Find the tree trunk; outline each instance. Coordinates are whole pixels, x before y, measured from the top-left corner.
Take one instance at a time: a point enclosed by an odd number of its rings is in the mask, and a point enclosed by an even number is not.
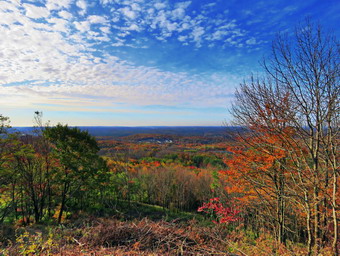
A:
[[[65,181],[64,186],[64,188],[62,194],[62,199],[59,213],[58,220],[58,224],[61,224],[62,217],[65,206],[66,200],[66,196],[68,188],[68,185]]]
[[[338,249],[338,242],[339,244],[338,237],[338,229],[337,210],[337,205],[336,201],[337,197],[336,195],[337,189],[337,175],[336,170],[334,170],[333,175],[333,185],[332,204],[332,211],[334,227],[334,236],[332,246],[334,256],[336,256],[339,254]]]
[[[314,241],[314,249],[315,255],[318,255],[320,250],[320,217],[319,208],[318,195],[317,188],[314,188],[314,194],[313,192],[314,202]]]
[[[312,254],[312,236],[311,219],[311,213],[310,208],[308,202],[306,203],[307,213],[306,220],[307,236],[308,238],[307,242],[308,254],[306,255],[311,256]]]

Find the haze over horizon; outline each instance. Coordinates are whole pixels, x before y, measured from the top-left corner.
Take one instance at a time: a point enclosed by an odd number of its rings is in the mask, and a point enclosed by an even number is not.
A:
[[[0,5],[0,102],[2,109],[0,114],[10,117],[12,126],[32,126],[34,111],[42,111],[44,120],[55,124],[59,122],[73,126],[218,126],[229,120],[228,108],[238,85],[252,73],[261,74],[260,60],[270,54],[270,46],[277,32],[282,31],[292,35],[295,26],[307,16],[339,36],[340,2],[335,0],[259,1],[242,0],[238,1],[209,0],[175,1],[145,0],[101,0],[97,1],[75,0],[1,0]]]

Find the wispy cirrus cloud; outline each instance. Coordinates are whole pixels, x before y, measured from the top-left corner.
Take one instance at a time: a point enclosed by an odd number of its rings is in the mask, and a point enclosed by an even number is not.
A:
[[[22,0],[10,1],[2,0],[0,5],[0,105],[27,108],[34,106],[49,106],[49,110],[79,109],[83,105],[85,109],[98,106],[102,109],[116,107],[120,104],[129,104],[143,108],[147,106],[169,106],[175,112],[182,108],[190,112],[193,108],[212,110],[217,107],[227,106],[232,99],[230,96],[243,78],[245,72],[256,71],[255,60],[257,50],[262,53],[270,40],[269,35],[274,33],[273,27],[287,23],[284,19],[285,15],[293,16],[299,12],[299,6],[308,6],[307,2],[298,1],[293,6],[279,0],[272,3],[258,2],[253,5],[245,4],[233,5],[233,1],[227,2],[219,0],[201,3],[200,1],[120,0],[102,0],[98,1],[76,0],[50,0],[30,1]]]
[[[227,78],[218,81],[210,75],[193,76],[185,72],[175,73],[145,66],[137,66],[132,63],[106,53],[95,47],[97,46],[89,41],[109,41],[112,28],[109,16],[89,15],[72,23],[68,21],[74,16],[70,12],[71,1],[55,2],[49,1],[45,7],[28,4],[9,4],[0,13],[2,17],[6,16],[0,27],[0,33],[4,36],[0,39],[2,63],[0,73],[2,86],[1,91],[5,98],[22,97],[21,104],[31,104],[39,102],[50,102],[53,96],[81,98],[102,97],[107,104],[114,102],[132,102],[136,104],[188,104],[199,102],[210,105],[206,99],[220,93]],[[173,9],[155,14],[158,18],[148,25],[167,30],[159,33],[165,38],[165,34],[182,28],[183,24],[174,25],[169,20],[175,20],[184,16],[185,9],[190,5],[190,1],[177,3]],[[140,6],[132,3],[130,8],[121,10],[121,14],[126,16],[126,20],[137,18],[142,10]],[[204,33],[203,27],[196,26],[191,33],[195,42],[200,43],[200,38]],[[123,22],[123,26],[131,26],[125,31],[138,30],[140,24],[133,28],[133,23]],[[170,7],[164,4],[155,4],[154,9],[163,10]],[[87,5],[77,1],[75,5],[85,12]],[[24,81],[28,83],[19,85],[15,83]],[[51,15],[50,10],[56,11],[56,15]],[[2,102],[6,104],[10,103],[3,98]],[[195,25],[201,23],[194,20]],[[95,51],[101,52],[98,56]],[[41,81],[38,83],[29,81]],[[92,104],[89,99],[88,104]]]
[[[214,4],[207,5],[203,6],[200,13],[191,9],[192,1],[186,1],[174,3],[166,1],[162,2],[156,1],[147,1],[143,0],[139,1],[129,0],[124,1],[101,1],[102,6],[110,11],[105,13],[110,21],[113,29],[117,33],[113,33],[109,36],[113,41],[130,43],[128,36],[144,36],[147,32],[147,36],[160,41],[165,41],[176,38],[181,43],[185,45],[191,44],[196,47],[201,47],[203,42],[223,40],[226,46],[232,42],[235,46],[242,41],[242,37],[247,33],[238,26],[236,20],[232,20],[226,15],[221,14],[219,18],[212,18],[206,7],[214,8]],[[86,31],[78,25],[76,28],[85,37],[87,36]],[[219,37],[211,37],[211,33],[219,33]],[[123,28],[125,33],[120,33]],[[227,25],[233,22],[233,26]],[[87,20],[79,21],[83,23]]]

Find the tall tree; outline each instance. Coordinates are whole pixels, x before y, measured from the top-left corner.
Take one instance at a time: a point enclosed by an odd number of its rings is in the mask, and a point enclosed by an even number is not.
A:
[[[15,138],[7,132],[10,127],[9,122],[9,118],[4,116],[0,113],[0,193],[1,191],[0,200],[0,223],[2,223],[4,219],[14,205],[13,200],[13,194],[9,188],[14,178],[11,169],[10,164],[13,159],[13,145]]]
[[[65,125],[58,124],[56,127],[47,127],[43,132],[44,136],[51,142],[54,154],[59,163],[58,179],[60,183],[60,209],[58,217],[58,222],[61,222],[65,206],[71,195],[75,195],[82,187],[88,187],[89,181],[94,180],[96,175],[102,173],[104,166],[103,161],[98,154],[99,148],[95,139],[86,131],[82,131],[76,127],[72,128]]]
[[[308,236],[309,255],[314,244],[316,255],[325,239],[324,235],[328,219],[328,209],[332,209],[332,220],[334,229],[332,246],[335,254],[337,254],[338,234],[338,226],[337,205],[339,193],[338,183],[339,173],[339,151],[340,81],[340,52],[339,41],[330,33],[324,32],[320,25],[307,21],[296,28],[294,36],[279,34],[273,43],[271,56],[263,62],[266,75],[263,79],[252,79],[248,82],[243,83],[236,94],[236,102],[232,110],[237,124],[248,127],[254,136],[262,136],[266,131],[280,139],[276,145],[285,151],[286,160],[280,161],[281,167],[290,174],[290,199],[302,206],[306,215],[306,228]]]

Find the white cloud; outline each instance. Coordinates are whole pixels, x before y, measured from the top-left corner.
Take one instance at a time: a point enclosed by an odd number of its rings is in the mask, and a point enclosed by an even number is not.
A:
[[[176,7],[179,8],[186,9],[191,3],[191,1],[187,1],[183,2],[180,2],[175,4]]]
[[[158,40],[166,42],[171,36],[175,36],[181,43],[187,45],[191,44],[197,47],[199,47],[205,44],[213,48],[215,41],[225,42],[225,45],[240,45],[238,41],[237,37],[245,37],[246,33],[240,27],[235,20],[228,17],[228,10],[223,11],[223,15],[211,16],[211,12],[215,9],[216,3],[209,3],[202,6],[202,12],[190,8],[192,1],[185,1],[174,3],[171,1],[147,0],[115,0],[105,1],[101,1],[105,8],[111,10],[107,17],[110,22],[111,32],[115,35],[115,39],[131,40],[131,42],[125,42],[125,45],[133,46],[137,39],[133,42],[134,39],[126,39],[127,35],[132,31],[141,32],[147,32],[148,35]],[[146,47],[140,44],[133,47]],[[121,45],[121,43],[115,43],[114,45]]]
[[[253,45],[257,44],[256,39],[253,37],[247,40],[246,41],[245,43],[249,45]]]
[[[68,25],[68,21],[64,20],[65,19],[55,18],[51,18],[47,20],[51,25],[51,29],[54,31],[62,32],[67,33],[69,32]]]
[[[73,0],[47,0],[46,7],[50,10],[59,10],[63,8],[68,9],[70,6]]]
[[[75,104],[98,105],[98,98],[103,106],[110,106],[113,99],[118,103],[130,102],[132,104],[148,105],[153,104],[170,104],[195,102],[196,105],[212,104],[207,99],[219,94],[226,79],[211,77],[203,78],[182,73],[165,72],[154,68],[133,65],[114,56],[105,55],[101,58],[94,57],[89,53],[84,51],[88,47],[83,41],[79,44],[71,44],[57,31],[49,31],[36,30],[37,23],[27,20],[24,27],[20,26],[15,26],[8,28],[0,27],[0,32],[3,36],[0,42],[2,48],[7,50],[1,52],[2,61],[0,70],[1,84],[28,81],[25,85],[0,86],[0,104],[14,105],[31,106],[38,103],[59,104],[64,105]],[[98,40],[107,40],[94,31],[90,31],[89,35]],[[90,25],[87,21],[75,24],[84,29]],[[37,79],[39,82],[29,82]],[[11,99],[11,103],[5,99]]]
[[[65,20],[70,20],[72,18],[72,14],[69,12],[63,10],[59,12],[58,11],[58,15],[62,18],[67,19]]]
[[[31,106],[36,103],[83,104],[95,105],[99,102],[110,107],[111,102],[138,104],[142,105],[159,104],[193,104],[203,106],[217,104],[225,104],[225,97],[217,99],[221,91],[226,91],[225,85],[234,83],[237,79],[229,75],[212,75],[204,74],[197,76],[176,72],[166,72],[156,68],[135,65],[99,50],[97,46],[109,41],[111,36],[116,38],[109,46],[144,47],[138,37],[134,37],[132,42],[128,36],[144,30],[150,31],[152,35],[160,40],[165,40],[172,35],[183,45],[192,44],[199,46],[205,42],[209,44],[217,40],[224,40],[229,44],[239,45],[238,36],[242,37],[244,33],[235,22],[227,18],[220,18],[218,27],[216,20],[203,15],[188,12],[191,2],[182,2],[176,5],[161,2],[145,4],[140,3],[133,5],[133,1],[123,0],[118,8],[114,8],[104,16],[91,15],[80,18],[72,14],[67,1],[48,2],[53,18],[47,8],[27,4],[23,5],[26,11],[22,13],[22,7],[10,4],[3,10],[11,8],[12,12],[0,11],[0,23],[8,26],[0,26],[0,58],[0,85],[10,84],[10,86],[0,86],[0,104],[7,104],[10,98],[14,106],[16,101],[26,106]],[[88,8],[85,1],[75,1],[77,7],[81,9],[82,16],[86,14]],[[45,18],[48,23],[36,22],[30,18]],[[102,0],[102,4],[116,4],[117,2]],[[17,82],[28,83],[23,85],[16,85]]]
[[[188,23],[183,23],[181,26],[181,30],[186,30],[190,28],[190,24]]]
[[[91,25],[89,21],[84,21],[80,22],[74,22],[74,24],[77,30],[78,30],[82,33],[86,32],[90,30]]]
[[[137,11],[141,11],[142,10],[139,4],[135,3],[132,3],[130,6],[132,10]]]
[[[87,20],[92,24],[104,24],[108,22],[108,21],[105,17],[96,15],[90,15],[92,16],[88,16]]]
[[[108,34],[112,31],[110,31],[110,27],[106,26],[102,27],[100,27],[100,29],[104,34]]]
[[[163,2],[158,2],[154,4],[154,7],[158,10],[166,8],[166,4]]]
[[[215,32],[211,34],[210,40],[213,41],[220,40],[227,35],[230,34],[230,31],[217,30],[216,32],[215,30]]]
[[[187,40],[187,36],[179,36],[178,39],[180,42],[183,42]]]
[[[50,13],[48,9],[44,7],[39,7],[35,5],[29,4],[23,4],[23,8],[24,7],[26,11],[26,15],[27,17],[35,19],[46,18],[50,15]]]
[[[130,26],[126,28],[126,30],[137,31],[139,30],[139,26],[135,24],[131,24]]]
[[[236,20],[232,20],[230,21],[226,24],[218,27],[220,28],[218,29],[233,29],[237,27],[236,22]]]
[[[172,13],[172,19],[176,20],[177,19],[182,19],[185,15],[185,10],[182,8],[177,8],[173,10]]]
[[[114,2],[116,0],[100,0],[100,3],[105,6],[106,5]]]
[[[99,36],[92,38],[97,41],[108,42],[110,41],[110,38],[109,37],[105,35],[106,36]]]
[[[202,38],[202,37],[204,34],[204,28],[202,27],[195,27],[192,32],[193,41],[199,46],[201,42]]]
[[[203,9],[215,7],[213,6],[216,6],[216,3],[214,2],[210,3],[209,3],[202,6]]]
[[[14,2],[8,2],[2,1],[0,6],[0,10],[4,12],[10,11],[10,12],[12,11],[16,11],[18,6],[20,3],[21,2],[17,3],[13,1]]]
[[[87,10],[87,5],[85,1],[86,0],[77,0],[76,5],[79,9],[80,8],[79,14],[81,15],[85,15]]]
[[[17,21],[17,18],[10,13],[6,12],[2,13],[1,12],[1,17],[0,24],[7,25],[11,25]]]
[[[137,15],[135,11],[131,10],[129,7],[125,7],[121,9],[120,9],[123,15],[124,15],[128,18],[131,19],[135,19]]]

